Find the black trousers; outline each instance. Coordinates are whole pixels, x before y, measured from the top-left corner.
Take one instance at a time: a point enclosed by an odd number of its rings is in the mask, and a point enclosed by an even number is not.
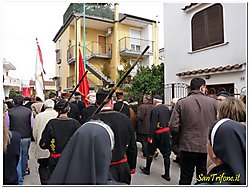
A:
[[[206,175],[207,173],[206,162],[207,164],[207,153],[200,153],[192,152],[180,151],[180,165],[181,163],[180,170],[180,178],[179,185],[191,185],[192,180],[194,171],[196,166],[196,177],[199,177],[200,174]]]
[[[142,134],[137,132],[137,141],[141,143],[142,147],[142,152],[144,157],[148,157],[148,149],[147,144],[148,146],[148,140],[147,142],[148,138],[148,134]]]
[[[173,132],[171,134],[172,138],[171,136],[172,146],[172,150],[174,154],[178,157],[180,157],[179,142],[179,135],[177,133]]]
[[[50,172],[48,168],[48,164],[49,160],[48,158],[43,158],[45,159],[38,159],[38,161],[37,161],[39,164],[38,170],[40,178],[40,181],[42,185],[47,185],[48,181],[50,177]]]
[[[170,133],[168,132],[163,132],[165,133],[155,134],[153,138],[153,142],[147,144],[148,152],[149,156],[153,156],[158,147],[160,151],[160,152],[163,156],[163,158],[169,158],[171,153],[170,137]]]
[[[131,179],[130,168],[127,162],[118,164],[114,165],[112,165],[111,164],[110,171],[114,179],[118,182],[120,182],[130,185]]]

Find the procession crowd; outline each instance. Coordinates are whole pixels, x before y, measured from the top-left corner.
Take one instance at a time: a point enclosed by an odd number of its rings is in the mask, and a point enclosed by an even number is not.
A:
[[[68,92],[59,97],[54,93],[50,93],[49,97],[44,102],[38,97],[33,101],[18,95],[12,101],[7,99],[4,103],[3,124],[3,163],[4,185],[22,185],[25,176],[29,174],[29,148],[32,141],[36,144],[35,156],[39,165],[38,169],[41,185],[87,185],[91,184],[108,185],[130,185],[132,176],[138,170],[146,176],[150,175],[153,159],[157,157],[160,151],[163,157],[164,174],[160,175],[166,181],[171,181],[170,164],[170,156],[172,152],[177,156],[173,161],[179,164],[180,172],[179,185],[190,185],[195,171],[196,175],[195,184],[200,185],[239,184],[246,185],[246,97],[239,99],[222,90],[217,96],[208,96],[205,80],[201,78],[193,78],[190,83],[190,91],[186,97],[178,99],[172,99],[171,108],[163,103],[162,96],[144,94],[142,103],[139,107],[133,96],[126,102],[122,91],[117,91],[112,99],[105,100],[111,90],[107,88],[100,88],[96,93],[92,93],[85,98],[87,102],[85,105],[83,96],[75,95],[71,98]],[[142,156],[145,160],[145,166],[137,167],[138,150],[136,141],[142,144]],[[97,109],[104,101],[104,105],[99,112],[95,113]]]

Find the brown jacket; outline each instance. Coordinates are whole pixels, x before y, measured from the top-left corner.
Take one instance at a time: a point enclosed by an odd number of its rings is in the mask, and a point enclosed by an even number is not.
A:
[[[179,100],[176,104],[171,117],[170,122],[170,130],[179,134],[179,147],[181,151],[207,153],[206,147],[209,128],[214,124],[216,120],[217,108],[218,102],[214,99],[206,96],[199,91],[195,90],[191,91],[187,97]]]
[[[151,103],[145,103],[147,104],[142,104],[140,107],[138,115],[139,122],[138,129],[138,133],[145,134],[149,134],[150,126],[150,120],[151,112],[154,107]]]

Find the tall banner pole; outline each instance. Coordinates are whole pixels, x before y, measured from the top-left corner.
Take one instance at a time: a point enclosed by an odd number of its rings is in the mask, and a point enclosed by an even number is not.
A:
[[[86,26],[85,11],[85,3],[83,3],[83,56],[84,68],[86,71]]]

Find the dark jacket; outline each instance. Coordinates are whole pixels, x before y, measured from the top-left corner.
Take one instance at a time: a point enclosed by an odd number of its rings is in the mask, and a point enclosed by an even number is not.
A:
[[[21,134],[21,138],[31,138],[32,134],[31,121],[31,117],[32,111],[29,109],[23,106],[14,106],[13,108],[9,109],[8,113],[10,121],[10,131],[16,131],[20,133]]]
[[[6,153],[4,153],[3,158],[3,171],[4,177],[3,184],[6,185],[18,185],[18,179],[17,168],[16,170],[19,161],[20,151],[20,144],[21,136],[18,132],[12,131],[11,130],[12,135],[11,137],[10,144],[8,145]]]
[[[151,103],[145,103],[147,104],[142,104],[140,107],[138,115],[139,122],[138,129],[138,133],[145,134],[149,134],[150,126],[150,122],[151,112],[154,107]]]
[[[217,109],[217,104],[218,106],[217,100],[206,96],[198,90],[194,90],[189,93],[187,97],[179,100],[178,101],[175,106],[170,120],[170,130],[174,132],[179,134],[179,147],[181,151],[207,153],[207,149],[206,148],[208,132],[209,128],[215,123],[216,119]]]
[[[112,162],[120,161],[122,159],[127,156],[128,162],[130,169],[134,169],[136,168],[137,158],[137,147],[135,139],[135,134],[134,129],[132,123],[129,118],[125,115],[121,113],[114,111],[106,111],[98,114],[93,117],[92,119],[98,120],[99,119],[101,120],[110,126],[114,133],[115,139],[115,143],[113,151]]]
[[[98,108],[92,105],[89,106],[85,108],[83,108],[81,114],[82,112],[82,117],[81,118],[82,124],[88,121],[89,119],[94,113],[97,109]]]
[[[126,115],[130,118],[130,107],[122,101],[119,101],[115,103],[114,106],[113,110],[120,112]]]
[[[167,127],[170,119],[170,113],[169,109],[166,105],[160,104],[156,106],[155,106],[151,113],[151,123],[149,135],[149,138],[153,138],[156,130],[161,129]]]
[[[80,124],[75,119],[71,118],[63,117],[58,117],[60,118],[56,118],[49,120],[42,134],[39,144],[42,149],[49,149],[50,153],[59,154],[61,154],[69,139],[80,126]]]

